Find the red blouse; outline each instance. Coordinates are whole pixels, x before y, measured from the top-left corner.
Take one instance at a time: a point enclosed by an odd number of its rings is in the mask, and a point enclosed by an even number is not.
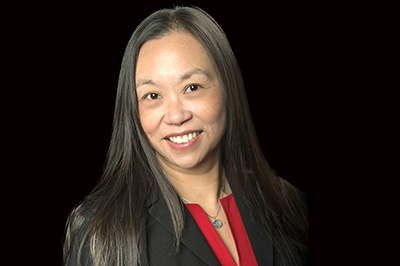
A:
[[[233,237],[238,254],[239,262],[239,266],[253,266],[258,265],[253,252],[249,239],[234,198],[232,194],[220,200],[223,209],[227,218],[228,225],[224,224],[223,226],[229,226]],[[222,266],[236,266],[234,260],[218,234],[209,219],[201,207],[197,204],[186,204],[187,207],[206,239],[221,265]]]

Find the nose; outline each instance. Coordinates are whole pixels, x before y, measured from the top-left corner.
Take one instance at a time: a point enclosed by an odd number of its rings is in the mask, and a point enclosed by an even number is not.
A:
[[[167,111],[164,117],[166,123],[170,125],[174,125],[179,126],[190,120],[193,116],[191,112],[185,108],[181,101],[178,100],[180,99],[174,99],[169,102],[167,109]]]

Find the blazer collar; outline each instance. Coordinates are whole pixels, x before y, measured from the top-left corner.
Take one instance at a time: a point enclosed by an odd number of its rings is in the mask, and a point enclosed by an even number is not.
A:
[[[243,199],[238,193],[234,185],[234,183],[229,172],[226,169],[226,175],[232,191],[233,195],[244,225],[246,229],[249,240],[252,246],[253,251],[257,261],[258,265],[273,265],[273,247],[272,240],[265,234],[260,226],[257,222],[253,220],[250,212],[250,208],[245,204]],[[248,178],[252,178],[252,174],[248,173]]]
[[[187,247],[194,254],[204,261],[206,265],[215,266],[220,265],[212,250],[197,225],[187,208],[184,208],[185,214],[185,229],[182,236],[181,244]],[[157,190],[158,197],[152,197],[153,204],[149,207],[148,212],[163,228],[169,231],[172,235],[174,234],[173,225],[172,219],[165,201],[161,194],[158,187]]]
[[[240,214],[248,235],[254,254],[259,265],[273,265],[273,247],[271,239],[263,233],[259,226],[251,217],[249,209],[238,194],[229,174],[227,170],[226,172],[227,177]],[[198,227],[195,221],[186,207],[184,207],[185,217],[185,230],[181,239],[181,243],[193,252],[197,256],[201,259],[208,265],[220,265],[210,246]],[[148,213],[164,228],[174,235],[172,219],[165,201],[161,194],[158,185],[154,193],[149,200]]]

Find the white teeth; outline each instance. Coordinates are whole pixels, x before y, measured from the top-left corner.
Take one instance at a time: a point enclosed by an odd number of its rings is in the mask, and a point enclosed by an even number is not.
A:
[[[174,143],[180,144],[189,142],[190,141],[196,137],[201,133],[199,132],[194,132],[186,135],[178,136],[169,137],[169,140]]]

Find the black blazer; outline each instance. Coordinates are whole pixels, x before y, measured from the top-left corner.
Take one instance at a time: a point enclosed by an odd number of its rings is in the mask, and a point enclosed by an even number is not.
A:
[[[172,257],[170,256],[172,244],[173,229],[171,217],[163,197],[159,197],[148,210],[147,225],[147,253],[148,265],[158,265],[167,266],[171,265],[210,266],[216,266],[220,265],[217,259],[187,208],[185,208],[185,230],[182,237],[179,255]],[[280,265],[279,260],[274,259],[273,245],[271,239],[260,232],[257,226],[252,220],[248,209],[237,195],[235,191],[232,192],[235,199],[250,241],[257,261],[259,266]]]
[[[147,216],[143,217],[142,224],[147,224],[141,235],[145,248],[141,256],[142,265],[157,266],[175,266],[179,265],[186,266],[216,266],[220,265],[217,259],[187,208],[185,206],[185,229],[182,236],[180,250],[178,255],[171,256],[173,239],[173,227],[171,217],[165,201],[158,191],[148,200],[148,209]],[[261,233],[257,225],[250,217],[250,213],[248,209],[236,192],[233,185],[231,185],[232,191],[239,211],[248,235],[254,254],[259,266],[278,266],[282,265],[280,257],[274,251],[273,243],[269,237]],[[89,245],[87,241],[81,259],[82,265],[92,265],[89,254]],[[76,241],[73,245],[73,250],[70,265],[76,265],[76,251],[80,244]]]

